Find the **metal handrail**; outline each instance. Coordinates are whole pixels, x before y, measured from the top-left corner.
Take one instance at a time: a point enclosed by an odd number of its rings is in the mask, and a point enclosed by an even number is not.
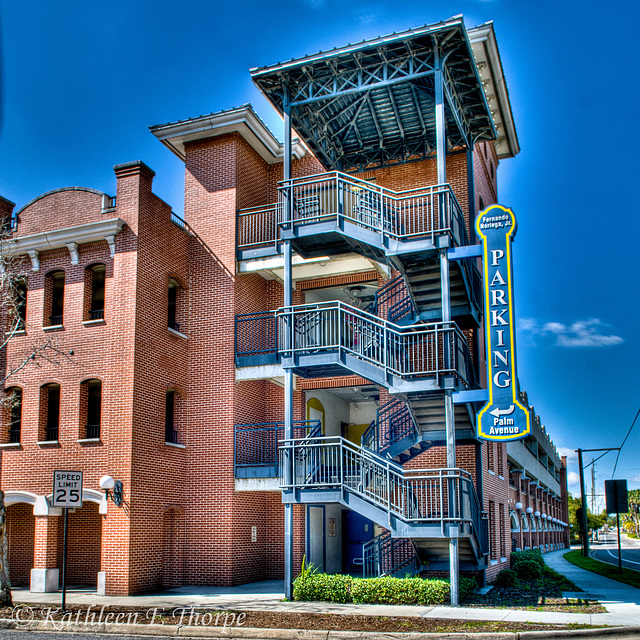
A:
[[[397,192],[344,173],[335,171],[279,182],[278,202],[256,207],[239,210],[237,216],[237,245],[239,249],[250,249],[278,243],[281,228],[291,226],[286,206],[290,200],[294,224],[308,224],[336,219],[348,220],[394,239],[404,241],[430,236],[433,242],[436,236],[450,235],[455,245],[468,245],[468,236],[462,208],[449,184],[433,185]]]
[[[413,564],[413,571],[407,571],[413,574],[420,565],[416,551],[411,539],[405,538],[393,538],[388,531],[382,533],[363,544],[363,574],[364,578],[392,575],[404,569],[409,569]]]
[[[479,537],[481,509],[470,472],[457,468],[406,470],[400,466],[338,436],[323,436],[311,438],[283,440],[280,449],[280,488],[286,490],[335,489],[352,493],[406,523],[439,523],[445,535],[445,524],[471,524]],[[291,473],[286,473],[288,464]]]
[[[281,203],[273,203],[262,206],[242,209],[237,212],[237,247],[246,249],[259,247],[267,245],[276,245],[279,239],[278,228],[278,221],[281,216]]]
[[[384,454],[389,447],[405,437],[412,435],[416,441],[419,435],[417,426],[405,402],[395,399],[391,399],[376,410],[376,418],[365,431],[361,438],[362,446],[377,453]]]
[[[384,317],[393,322],[410,315],[416,315],[415,307],[408,290],[406,282],[403,276],[399,275],[377,290],[371,308],[371,313],[380,317]]]
[[[310,352],[339,351],[351,354],[361,360],[383,368],[385,372],[402,378],[435,377],[455,373],[465,385],[471,380],[466,355],[468,348],[464,334],[454,322],[441,322],[420,324],[402,327],[339,301],[331,302],[283,307],[276,311],[278,326],[278,351],[282,356],[289,357]]]
[[[274,311],[240,314],[236,315],[235,322],[235,356],[239,358],[256,355],[277,353],[277,325]]]

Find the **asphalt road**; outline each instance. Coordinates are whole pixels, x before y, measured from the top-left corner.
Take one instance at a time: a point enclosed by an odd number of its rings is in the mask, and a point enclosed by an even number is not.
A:
[[[610,533],[602,536],[600,544],[596,543],[591,545],[591,556],[595,559],[618,566],[618,546],[616,533]],[[621,538],[622,563],[623,567],[635,570],[640,572],[640,542],[630,539],[623,535]]]
[[[3,640],[107,640],[114,640],[114,636],[121,640],[149,640],[149,636],[101,634],[92,633],[50,632],[15,631],[2,630],[2,636]],[[638,633],[632,634],[626,633],[623,631],[619,634],[604,633],[600,634],[589,635],[587,640],[638,640]],[[537,638],[558,638],[556,630],[546,632],[538,632]],[[150,636],[158,640],[175,640],[175,636]],[[259,639],[252,636],[252,640],[261,640]],[[464,634],[467,635],[476,635],[474,634]],[[273,640],[273,636],[269,639]]]

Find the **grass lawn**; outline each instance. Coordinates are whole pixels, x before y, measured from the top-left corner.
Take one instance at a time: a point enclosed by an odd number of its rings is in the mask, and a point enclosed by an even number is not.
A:
[[[617,565],[608,564],[594,559],[590,557],[583,557],[581,550],[574,550],[564,555],[565,559],[575,565],[586,570],[629,585],[640,589],[640,572],[622,567],[622,573],[620,573]]]

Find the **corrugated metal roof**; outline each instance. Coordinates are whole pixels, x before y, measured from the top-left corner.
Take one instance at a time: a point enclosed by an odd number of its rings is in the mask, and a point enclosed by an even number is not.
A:
[[[279,111],[283,114],[283,85],[289,88],[292,110],[292,126],[327,168],[346,171],[406,162],[427,157],[435,151],[435,103],[434,72],[437,54],[444,60],[446,133],[448,149],[464,148],[478,139],[493,139],[496,133],[463,22],[461,16],[448,21],[343,47],[252,71],[254,81]]]

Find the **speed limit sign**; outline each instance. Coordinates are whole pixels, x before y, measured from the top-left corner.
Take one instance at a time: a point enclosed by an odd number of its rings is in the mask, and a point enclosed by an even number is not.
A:
[[[53,494],[52,506],[60,508],[79,508],[83,506],[82,497],[82,479],[83,475],[81,471],[58,471],[54,471]]]

